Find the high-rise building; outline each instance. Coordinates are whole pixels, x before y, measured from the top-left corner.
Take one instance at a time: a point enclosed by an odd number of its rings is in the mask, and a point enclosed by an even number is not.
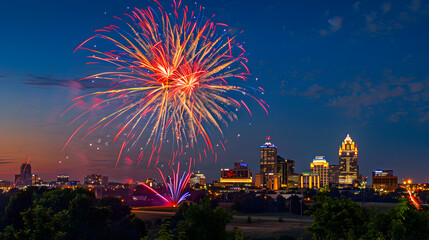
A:
[[[326,160],[325,156],[316,156],[313,160],[313,161],[310,165],[311,172],[314,173],[318,173],[320,177],[320,187],[324,187],[329,185],[329,164]]]
[[[295,166],[295,161],[290,159],[285,159],[280,156],[277,156],[277,175],[279,179],[279,188],[285,188],[289,187],[289,181],[293,175]]]
[[[295,174],[294,169],[295,171],[295,160],[289,159],[287,159],[285,160],[286,164],[287,180],[286,178],[287,184],[287,188],[298,188],[299,186],[300,180],[300,176],[299,174]]]
[[[387,192],[391,192],[395,191],[398,187],[398,177],[393,175],[393,170],[374,170],[372,174],[372,179],[373,189],[377,191]]]
[[[359,178],[358,180],[359,175],[358,160],[357,154],[358,154],[357,146],[350,137],[348,133],[341,146],[339,148],[339,183],[340,187],[345,188],[353,187],[359,185]]]
[[[339,165],[330,165],[329,168],[329,184],[333,186],[338,186],[339,182]]]
[[[277,171],[278,163],[277,158],[278,160],[277,153],[277,147],[269,141],[264,144],[265,145],[260,146],[260,166],[261,182],[261,186],[273,190],[278,190],[280,183],[280,178]]]
[[[286,161],[287,170],[287,174],[294,174],[295,166],[295,160],[289,159],[284,160]]]
[[[20,170],[20,174],[15,175],[15,182],[17,186],[31,186],[32,184],[32,183],[31,164],[25,163],[21,165]]]
[[[279,179],[280,182],[279,187],[287,187],[287,167],[286,160],[280,156],[277,156],[277,172]]]

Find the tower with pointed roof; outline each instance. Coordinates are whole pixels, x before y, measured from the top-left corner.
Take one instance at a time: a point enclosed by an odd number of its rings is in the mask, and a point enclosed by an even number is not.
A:
[[[353,141],[348,133],[342,144],[339,148],[339,182],[340,186],[345,188],[352,187],[358,182],[359,172],[358,161],[358,154],[357,145]]]

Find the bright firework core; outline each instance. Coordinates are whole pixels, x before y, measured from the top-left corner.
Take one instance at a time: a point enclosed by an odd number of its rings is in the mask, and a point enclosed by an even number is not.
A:
[[[164,140],[171,136],[173,147],[173,157],[182,154],[184,146],[194,148],[200,136],[205,143],[198,147],[213,153],[212,136],[217,135],[223,136],[222,125],[228,126],[228,122],[238,118],[233,110],[244,106],[251,116],[250,109],[242,99],[246,98],[255,101],[266,111],[267,104],[252,94],[262,93],[263,89],[244,87],[243,84],[250,73],[246,65],[246,54],[241,43],[236,41],[236,36],[232,36],[226,24],[213,22],[210,18],[206,20],[201,6],[194,11],[174,1],[170,12],[160,5],[155,8],[136,9],[130,14],[124,13],[124,19],[114,16],[125,25],[124,29],[112,25],[96,30],[97,34],[83,42],[77,49],[83,49],[92,52],[90,64],[106,62],[117,66],[111,71],[99,73],[82,79],[97,79],[97,81],[106,81],[112,86],[108,89],[96,92],[76,98],[76,102],[72,107],[83,103],[86,98],[98,99],[86,111],[73,120],[70,124],[87,113],[105,108],[103,114],[99,114],[99,120],[87,129],[88,133],[82,139],[99,127],[104,128],[114,122],[118,131],[113,141],[119,138],[123,143],[116,164],[120,160],[123,150],[135,147],[140,141],[143,148],[149,147],[151,153],[148,162],[148,167],[154,155],[158,155]],[[115,47],[106,51],[86,48],[87,43],[97,39],[109,42]],[[86,122],[79,126],[66,145]],[[137,161],[137,166],[143,158],[142,151]],[[174,158],[170,163],[174,163]]]

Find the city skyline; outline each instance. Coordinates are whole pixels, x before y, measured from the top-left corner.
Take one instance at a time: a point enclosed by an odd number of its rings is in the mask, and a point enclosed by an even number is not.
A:
[[[265,89],[264,99],[270,106],[268,114],[252,105],[252,118],[245,110],[237,112],[239,120],[223,127],[227,141],[225,152],[221,146],[216,146],[217,160],[210,154],[192,169],[204,171],[209,180],[219,177],[218,169],[229,167],[234,161],[244,160],[254,171],[259,169],[259,148],[267,135],[271,136],[282,157],[296,160],[296,172],[307,172],[314,156],[323,155],[330,164],[337,164],[337,148],[348,132],[359,146],[359,172],[369,177],[373,169],[394,169],[397,176],[411,178],[418,182],[429,182],[426,171],[429,167],[429,114],[428,110],[429,92],[428,48],[426,44],[429,38],[424,30],[429,21],[428,1],[381,2],[321,2],[315,1],[292,3],[274,1],[252,6],[243,1],[228,1],[202,2],[209,14],[216,13],[215,21],[227,24],[236,32],[245,31],[237,37],[244,41],[249,61],[247,65],[252,74],[248,81],[252,85],[257,83]],[[107,175],[120,182],[130,178],[143,179],[158,174],[155,168],[147,168],[144,164],[136,167],[136,156],[130,156],[131,162],[124,160],[114,168],[120,144],[113,144],[107,134],[89,137],[83,141],[74,140],[62,154],[61,149],[75,129],[67,125],[71,117],[58,118],[70,105],[72,98],[103,86],[76,81],[99,70],[86,64],[85,54],[72,52],[78,45],[93,34],[93,30],[114,23],[114,17],[135,7],[146,8],[146,2],[118,1],[92,1],[83,5],[52,1],[41,4],[30,1],[0,3],[0,28],[9,34],[0,39],[0,111],[0,179],[12,180],[22,163],[30,156],[34,172],[47,179],[55,179],[57,174],[66,173],[73,179],[93,173]],[[161,156],[163,163],[168,162],[170,156],[166,153]],[[26,16],[26,22],[18,16]],[[183,155],[183,164],[188,161]]]
[[[293,172],[297,174],[303,173],[307,174],[309,172],[319,173],[320,179],[320,186],[330,185],[327,182],[332,183],[331,176],[322,178],[321,171],[325,172],[323,174],[328,174],[332,171],[330,169],[334,164],[337,168],[341,165],[336,164],[340,162],[343,155],[345,156],[345,154],[342,154],[348,143],[352,146],[352,151],[357,151],[357,146],[348,133],[347,135],[342,143],[342,147],[340,144],[339,157],[340,160],[335,162],[331,161],[331,162],[327,161],[326,156],[315,155],[312,161],[313,162],[309,162],[308,168],[301,171]],[[260,157],[262,159],[262,153],[264,148],[275,148],[275,151],[272,153],[275,155],[275,159],[272,164],[277,166],[273,168],[278,168],[277,163],[279,161],[279,157],[282,161],[286,160],[280,156],[277,151],[279,149],[274,144],[270,142],[272,137],[268,136],[266,138],[267,141],[258,148],[262,151]],[[156,179],[162,177],[158,175],[155,176],[149,175],[143,177],[134,179],[133,178],[124,180],[126,184],[128,182],[131,180],[138,181],[142,181],[151,178]],[[262,161],[260,159],[261,168],[257,168],[253,169],[254,173],[253,176],[253,184],[258,184],[257,181],[255,183],[255,174],[262,173],[266,171],[268,173],[264,174],[267,175],[272,169],[268,171],[266,170],[262,171]],[[367,174],[359,174],[359,170],[358,172],[359,176],[363,177],[367,179],[371,179],[371,173],[374,177],[374,172],[381,171],[382,168],[374,168]],[[420,183],[413,180],[419,179],[414,176],[399,176],[399,182],[411,180],[415,183]],[[76,180],[79,181],[85,180],[88,175],[101,174],[98,172],[89,172],[84,176],[77,176]],[[215,181],[220,178],[222,178],[223,173],[218,176],[211,176],[211,178],[208,178],[209,182]],[[54,177],[54,181],[64,174],[67,175],[67,179],[69,177],[67,173],[60,172]],[[21,172],[27,168],[27,163],[22,163],[20,168]],[[322,171],[322,167],[316,170],[313,170],[313,166],[323,167],[322,166],[326,167],[326,169]],[[17,176],[19,180],[20,175],[15,175],[15,181],[12,181],[12,184],[16,182],[18,183],[20,180],[17,181]],[[206,174],[195,168],[195,173]],[[41,179],[45,181],[48,180],[49,183],[53,179]],[[258,181],[264,181],[264,187],[267,181],[262,179]],[[120,180],[116,180],[113,182],[119,182],[124,183]],[[294,167],[296,162],[300,162],[301,161],[291,160],[294,161]],[[28,163],[30,170],[31,173],[31,165],[32,164]],[[246,169],[248,165],[248,162],[244,162],[246,166]],[[224,170],[222,166],[222,168],[214,171]],[[278,183],[278,188],[280,188],[281,183]],[[33,172],[33,177],[36,173],[38,172]],[[359,164],[357,164],[357,168],[359,169]],[[35,175],[40,178],[42,176]],[[7,179],[0,179],[1,180],[9,180]],[[338,168],[338,175],[340,172]],[[286,159],[287,162],[290,159]],[[228,170],[225,166],[225,170]],[[427,183],[425,182],[419,182],[422,183]],[[243,162],[241,159],[240,162]],[[250,167],[249,170],[252,170]],[[326,183],[323,183],[324,180]],[[371,182],[372,185],[372,180],[368,184]],[[187,162],[184,163],[187,164]]]

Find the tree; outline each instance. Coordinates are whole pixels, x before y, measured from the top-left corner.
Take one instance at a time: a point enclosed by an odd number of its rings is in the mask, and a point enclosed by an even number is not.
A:
[[[27,239],[31,240],[46,239],[83,239],[111,239],[138,240],[148,234],[145,223],[133,215],[129,206],[124,205],[119,199],[108,198],[100,200],[95,198],[94,194],[84,189],[79,189],[75,190],[67,189],[63,190],[59,189],[47,192],[31,189],[26,190],[22,190],[12,197],[6,209],[5,220],[8,226],[0,234],[0,239],[12,240],[13,239]]]
[[[281,212],[285,212],[287,210],[286,205],[286,200],[283,196],[279,194],[276,199],[275,201],[276,203],[276,211]]]
[[[10,225],[14,225],[15,228],[22,228],[24,224],[24,223],[20,214],[22,212],[26,210],[32,206],[33,204],[33,188],[28,188],[18,192],[10,198],[9,202],[5,210],[5,214],[4,223],[6,226]]]
[[[296,195],[294,195],[289,198],[289,204],[291,204],[290,209],[291,207],[291,212],[294,214],[300,215],[302,211],[303,215],[308,208],[306,204],[301,200],[303,199]]]
[[[172,229],[171,222],[169,221],[165,221],[161,226],[161,228],[158,233],[159,235],[159,237],[155,240],[173,240],[175,239],[175,235],[172,233]]]
[[[318,194],[315,198],[317,202],[311,206],[309,212],[314,221],[309,230],[313,235],[313,239],[318,240],[360,239],[367,231],[367,223],[369,219],[369,216],[366,210],[362,209],[359,205],[344,197],[340,199],[333,199],[323,194]]]
[[[244,235],[243,231],[239,228],[238,227],[234,227],[232,231],[228,234],[230,235],[229,239],[234,240],[244,240]]]
[[[179,232],[184,232],[189,240],[200,239],[214,240],[221,239],[227,239],[227,235],[226,226],[232,219],[232,214],[227,212],[224,208],[217,207],[213,210],[210,206],[210,200],[206,198],[205,199],[201,199],[199,204],[192,204],[188,206],[186,211],[183,212],[184,219],[178,222],[178,228]]]
[[[409,205],[406,199],[400,198],[398,203],[395,208],[391,209],[387,212],[383,213],[379,213],[374,217],[371,231],[381,233],[381,235],[386,236],[386,239],[403,239],[407,240],[418,239],[429,239],[429,210],[418,211],[413,207]]]
[[[67,234],[58,229],[63,229],[63,225],[66,220],[66,216],[65,212],[61,212],[54,215],[50,210],[38,205],[33,208],[28,209],[21,213],[22,218],[24,223],[23,228],[18,230],[14,229],[12,224],[6,228],[3,238],[6,240],[24,239],[33,240],[54,239],[56,240],[63,239]]]

